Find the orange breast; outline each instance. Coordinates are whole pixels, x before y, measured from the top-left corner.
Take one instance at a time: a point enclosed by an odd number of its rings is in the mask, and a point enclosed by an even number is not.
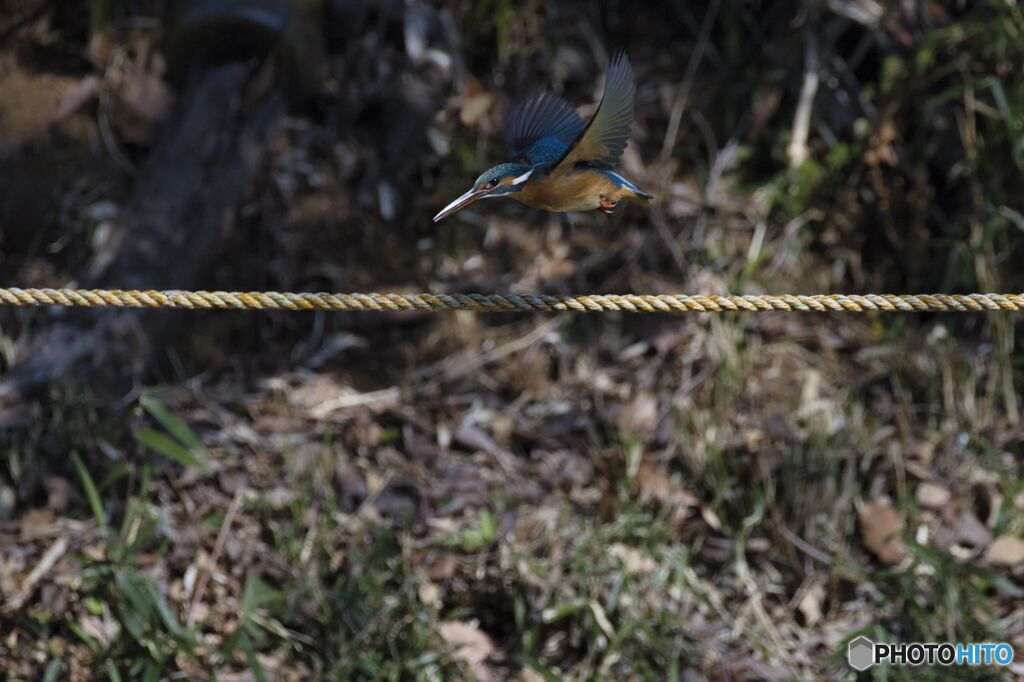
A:
[[[600,206],[600,197],[603,195],[612,201],[617,201],[627,194],[632,194],[629,190],[617,186],[602,173],[587,169],[574,169],[564,173],[553,174],[535,182],[528,182],[522,190],[511,195],[522,203],[532,207],[558,212],[595,210]]]

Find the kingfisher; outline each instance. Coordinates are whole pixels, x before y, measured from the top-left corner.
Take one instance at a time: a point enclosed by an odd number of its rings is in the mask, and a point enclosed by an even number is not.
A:
[[[649,200],[653,198],[614,170],[627,144],[634,115],[635,83],[630,65],[624,53],[620,53],[609,61],[604,91],[596,112],[587,124],[564,99],[548,92],[541,92],[518,102],[510,111],[505,121],[504,136],[510,160],[492,167],[479,176],[471,189],[444,208],[433,219],[436,223],[483,198],[511,197],[528,206],[558,212],[598,210],[609,215],[622,199]]]

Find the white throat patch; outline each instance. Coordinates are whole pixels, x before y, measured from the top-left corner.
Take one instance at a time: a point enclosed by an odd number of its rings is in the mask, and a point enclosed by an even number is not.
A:
[[[534,169],[532,168],[524,174],[514,178],[511,184],[514,185],[519,185],[528,180],[532,173]]]

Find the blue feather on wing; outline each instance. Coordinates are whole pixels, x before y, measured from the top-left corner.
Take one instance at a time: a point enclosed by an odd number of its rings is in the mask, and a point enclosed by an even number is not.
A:
[[[586,125],[573,108],[557,95],[541,92],[533,95],[519,102],[510,110],[505,122],[505,138],[510,158],[527,162],[534,165],[554,162],[563,156],[571,144],[585,129]]]
[[[586,163],[597,167],[614,168],[627,145],[634,115],[635,84],[633,74],[625,53],[620,52],[610,60],[606,77],[605,90],[596,112],[580,135],[571,142],[564,156],[557,161],[559,166],[571,167],[578,163]]]

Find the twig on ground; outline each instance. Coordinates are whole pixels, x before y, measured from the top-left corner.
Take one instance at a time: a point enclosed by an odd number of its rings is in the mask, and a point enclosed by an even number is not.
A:
[[[807,144],[813,107],[819,84],[819,62],[817,37],[809,27],[805,29],[805,66],[802,87],[794,119],[792,138],[787,150],[791,168],[796,168],[803,164],[809,156]]]
[[[201,568],[202,572],[197,582],[196,590],[192,598],[188,613],[187,624],[190,629],[194,624],[198,606],[201,602],[211,575],[223,550],[231,525],[241,506],[246,490],[244,486],[237,490],[229,506],[216,539],[213,551]]]

